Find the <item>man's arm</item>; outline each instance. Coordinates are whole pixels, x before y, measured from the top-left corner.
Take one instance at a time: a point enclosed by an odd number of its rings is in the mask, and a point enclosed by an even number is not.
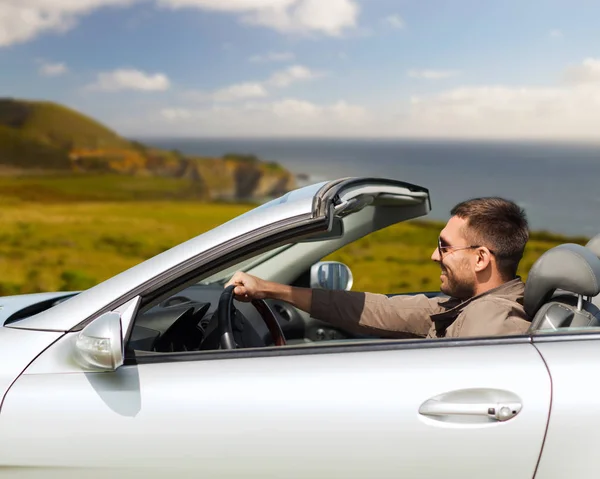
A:
[[[285,301],[319,319],[358,334],[370,334],[388,337],[407,337],[407,335],[425,337],[432,325],[430,315],[441,311],[437,298],[430,299],[423,295],[411,296],[397,296],[392,298],[379,294],[344,291],[314,290],[289,286],[266,281],[243,273],[236,273],[227,285],[237,285],[234,291],[238,300],[249,301],[256,299],[276,299]]]
[[[237,300],[248,302],[257,299],[272,299],[281,300],[289,303],[295,307],[304,311],[310,313],[312,302],[312,290],[307,288],[300,288],[263,280],[259,278],[243,273],[237,272],[225,286],[236,285],[234,292]]]
[[[439,305],[439,300],[434,298],[428,298],[424,295],[403,295],[391,297],[381,294],[346,291],[317,290],[313,290],[311,316],[317,319],[321,319],[348,330],[361,334],[370,334],[383,337],[396,338],[404,338],[412,336],[426,337],[433,323],[430,316],[443,310]]]

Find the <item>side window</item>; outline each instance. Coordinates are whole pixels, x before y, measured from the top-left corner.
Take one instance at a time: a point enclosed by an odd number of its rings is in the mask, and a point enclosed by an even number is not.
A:
[[[209,276],[178,286],[173,285],[171,292],[165,293],[140,309],[135,319],[126,347],[130,355],[135,351],[149,353],[191,352],[213,351],[224,347],[223,328],[230,324],[236,347],[240,349],[289,345],[307,345],[329,341],[366,339],[340,327],[314,319],[307,313],[286,302],[269,299],[257,307],[251,303],[234,301],[235,312],[219,319],[219,303],[224,290],[224,286],[236,271],[248,271],[262,279],[280,281],[297,286],[307,288],[311,286],[311,269],[322,281],[321,288],[342,289],[342,280],[346,279],[346,287],[350,287],[351,274],[343,264],[331,262],[319,263],[317,268],[312,268],[320,258],[320,244],[311,241],[310,245],[302,244],[285,245],[225,267]]]
[[[203,285],[194,285],[171,296],[136,316],[127,347],[131,350],[151,352],[169,352],[159,340],[166,335],[180,335],[181,351],[193,350],[195,344],[197,348],[204,338],[203,333],[209,322],[216,306],[222,287]],[[170,352],[177,352],[177,348],[173,347]],[[177,344],[178,338],[173,338]]]
[[[226,266],[207,277],[202,277],[185,285],[173,286],[171,293],[165,293],[142,308],[135,317],[126,348],[130,354],[134,351],[161,353],[177,352],[208,351],[219,349],[221,345],[221,336],[218,318],[219,302],[224,291],[224,286],[236,271],[248,271],[258,266],[275,262],[279,268],[285,268],[285,261],[280,259],[282,253],[294,244],[288,244],[244,259],[235,264]],[[269,315],[249,303],[234,301],[235,313],[228,315],[236,344],[240,348],[265,347],[274,345],[272,324],[268,327],[264,317]],[[291,342],[304,342],[305,329],[303,319],[296,309],[286,303],[267,300],[268,309],[281,329],[287,329],[282,335]]]

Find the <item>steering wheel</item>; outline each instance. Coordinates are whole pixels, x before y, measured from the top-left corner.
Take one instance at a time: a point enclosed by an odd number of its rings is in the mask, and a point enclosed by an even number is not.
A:
[[[153,349],[158,352],[191,351],[198,349],[203,338],[203,334],[198,325],[199,322],[209,309],[211,303],[205,303],[198,310],[193,306],[188,308],[182,313],[179,316],[159,338],[156,342]]]
[[[220,339],[220,344],[222,349],[236,349],[236,345],[233,334],[232,321],[237,310],[233,304],[235,284],[226,288],[221,295],[219,301],[217,314]],[[280,325],[271,309],[264,300],[253,300],[252,304],[258,312],[265,323],[271,335],[276,346],[286,346],[286,341]]]

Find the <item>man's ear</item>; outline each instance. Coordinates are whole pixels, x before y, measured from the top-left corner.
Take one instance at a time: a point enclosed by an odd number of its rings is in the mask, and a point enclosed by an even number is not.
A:
[[[476,272],[480,272],[491,266],[491,254],[487,248],[483,247],[477,250],[475,262],[475,268]]]

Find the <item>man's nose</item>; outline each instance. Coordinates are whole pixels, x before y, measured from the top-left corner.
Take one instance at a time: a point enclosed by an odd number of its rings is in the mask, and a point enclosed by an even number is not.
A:
[[[438,248],[435,248],[431,256],[432,261],[436,262],[440,262],[441,260],[441,259]]]

